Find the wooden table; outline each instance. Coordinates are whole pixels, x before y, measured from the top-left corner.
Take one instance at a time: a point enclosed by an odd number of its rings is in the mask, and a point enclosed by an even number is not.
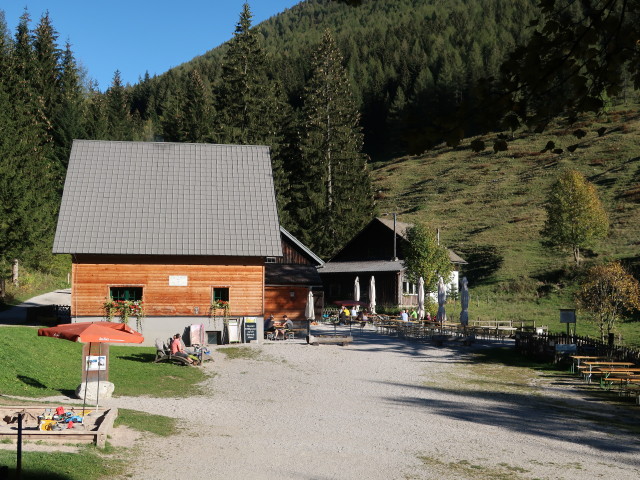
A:
[[[630,367],[634,366],[634,363],[630,362],[603,361],[597,361],[593,362],[584,362],[585,367],[589,368],[587,373],[585,368],[584,378],[585,377],[585,382],[590,383],[590,382],[594,366],[595,368],[618,367]]]
[[[575,367],[580,367],[580,364],[581,360],[593,360],[591,361],[605,360],[605,357],[591,356],[590,356],[573,355],[569,357],[573,360],[571,367],[571,373],[575,373]]]

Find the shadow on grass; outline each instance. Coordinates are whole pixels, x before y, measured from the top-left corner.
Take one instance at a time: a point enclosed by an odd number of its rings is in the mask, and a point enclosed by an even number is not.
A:
[[[28,470],[22,469],[21,476],[18,476],[16,469],[8,469],[8,473],[0,471],[0,479],[15,480],[21,479],[22,480],[40,480],[44,479],[51,480],[68,480],[72,478],[71,476],[54,473],[49,471],[41,470]]]
[[[155,359],[155,354],[149,353],[132,353],[134,354],[122,355],[118,355],[117,358],[123,360],[133,361],[143,363],[152,363]]]
[[[25,384],[31,387],[39,389],[47,389],[48,387],[37,380],[31,377],[26,376],[22,375],[18,375],[15,377]]]

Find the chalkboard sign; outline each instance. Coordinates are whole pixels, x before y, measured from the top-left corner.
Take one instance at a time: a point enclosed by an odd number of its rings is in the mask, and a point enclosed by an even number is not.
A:
[[[257,323],[253,322],[252,323],[248,322],[245,322],[244,327],[245,325],[245,342],[248,342],[252,340],[257,340]]]

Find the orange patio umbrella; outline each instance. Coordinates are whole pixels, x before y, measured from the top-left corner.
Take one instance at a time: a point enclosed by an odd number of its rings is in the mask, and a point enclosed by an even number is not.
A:
[[[58,338],[68,340],[74,342],[91,343],[142,343],[144,339],[143,335],[123,323],[100,321],[102,322],[80,322],[39,329],[38,336]],[[83,404],[83,413],[85,409],[88,375],[85,375],[85,392]],[[96,402],[96,410],[98,409],[99,395],[100,372],[98,369],[98,386]]]
[[[132,329],[127,325],[123,323],[107,322],[104,321],[100,322],[84,322],[65,324],[47,328],[42,328],[38,330],[38,336],[42,336],[59,338],[75,342],[90,343],[143,343],[144,337],[140,333]]]

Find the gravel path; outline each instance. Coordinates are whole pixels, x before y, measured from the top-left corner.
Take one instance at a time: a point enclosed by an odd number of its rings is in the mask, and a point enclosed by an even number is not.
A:
[[[140,443],[134,469],[121,479],[292,479],[509,479],[636,479],[640,477],[640,443],[636,435],[612,427],[604,414],[637,424],[637,406],[605,404],[584,392],[579,380],[551,381],[541,376],[529,390],[515,389],[498,377],[480,389],[471,389],[459,379],[475,371],[469,367],[469,355],[492,344],[480,342],[471,347],[455,346],[436,348],[431,345],[406,342],[365,331],[354,333],[356,341],[348,347],[281,342],[249,347],[260,353],[255,359],[228,359],[220,352],[214,351],[215,361],[204,366],[216,374],[205,382],[206,395],[185,399],[164,399],[121,397],[112,399],[112,405],[180,418],[181,434],[166,439],[148,435]]]

